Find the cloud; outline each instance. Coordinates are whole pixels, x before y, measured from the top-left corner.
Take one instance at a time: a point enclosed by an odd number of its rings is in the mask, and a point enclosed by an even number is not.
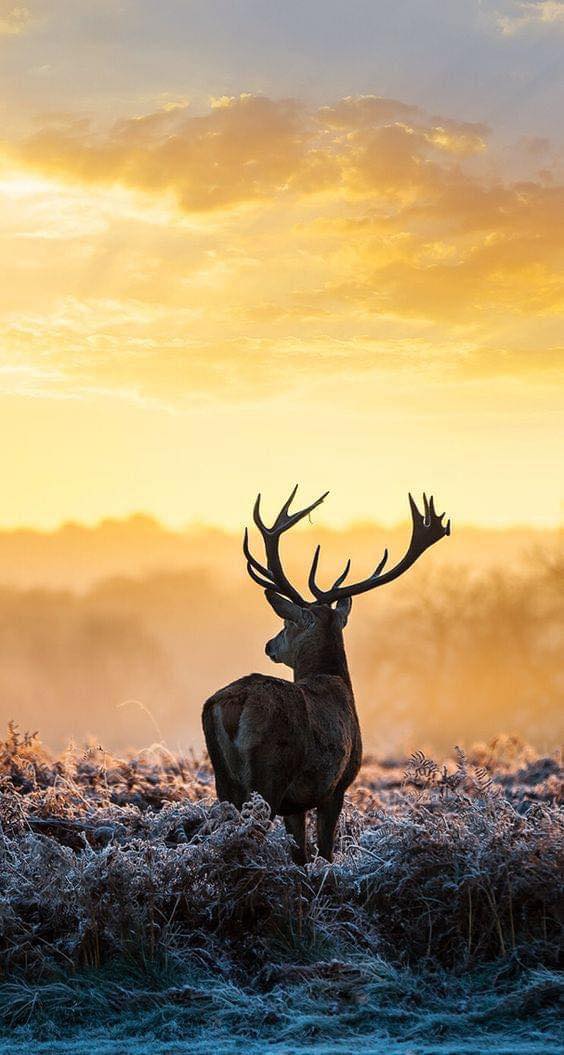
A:
[[[322,127],[349,130],[356,128],[370,127],[397,120],[410,120],[418,116],[422,115],[423,111],[416,105],[410,104],[394,99],[372,95],[362,95],[358,96],[348,96],[342,99],[335,104],[321,107],[318,112],[318,117]]]
[[[533,26],[547,26],[554,27],[559,24],[564,24],[564,2],[560,0],[512,0],[497,16],[497,23],[503,34],[512,35]]]
[[[0,180],[0,207],[13,267],[0,293],[3,333],[0,363],[21,371],[4,377],[5,384],[36,385],[51,394],[114,391],[119,398],[180,406],[191,399],[213,398],[243,400],[340,376],[408,372],[467,383],[498,374],[536,383],[557,369],[559,338],[552,327],[564,307],[562,288],[564,189],[550,174],[510,182],[488,158],[488,126],[426,114],[419,106],[374,96],[348,97],[330,106],[308,107],[296,101],[247,96],[218,98],[200,115],[183,103],[98,129],[82,117],[55,115],[38,133],[8,148],[21,170]],[[532,139],[531,165],[547,146]],[[24,363],[35,368],[34,377],[20,374]]]
[[[118,183],[151,193],[172,192],[185,211],[204,211],[267,198],[284,188],[307,163],[306,136],[301,108],[292,101],[272,101],[266,98],[243,95],[237,98],[216,100],[207,114],[193,116],[185,106],[168,107],[147,115],[118,122],[104,135],[78,121],[45,128],[22,144],[20,155],[23,161],[46,172],[89,183]]]
[[[32,19],[32,15],[28,7],[23,4],[15,4],[10,0],[0,0],[0,36],[7,35],[7,36],[18,35],[25,31]]]
[[[118,183],[154,194],[173,193],[184,212],[223,209],[247,203],[270,202],[273,198],[335,190],[378,188],[385,192],[426,185],[438,173],[433,158],[445,156],[463,157],[484,150],[487,126],[439,118],[428,119],[417,106],[372,96],[350,97],[335,105],[314,111],[293,100],[276,100],[247,94],[213,99],[208,113],[192,114],[186,105],[174,105],[137,118],[118,121],[109,131],[98,131],[84,120],[68,117],[48,125],[19,145],[19,159],[42,172],[91,184]]]
[[[400,315],[468,322],[484,320],[493,312],[506,311],[517,315],[550,313],[562,310],[564,303],[561,270],[564,248],[564,232],[559,218],[564,214],[564,187],[530,182],[488,187],[456,173],[442,178],[435,186],[435,193],[415,201],[397,214],[360,231],[358,237],[356,274],[364,276],[360,287],[349,294],[373,305],[375,310],[396,312]]]
[[[421,291],[416,289],[401,321],[390,319],[371,335],[367,316],[343,312],[338,293],[331,293],[336,319],[348,322],[348,332],[339,333],[329,318],[322,320],[323,329],[307,332],[303,311],[290,318],[291,330],[270,325],[268,311],[258,320],[250,313],[241,328],[226,325],[214,334],[199,326],[194,310],[160,307],[135,301],[64,298],[49,312],[5,315],[0,363],[0,392],[53,399],[92,400],[103,396],[149,407],[178,411],[205,402],[240,404],[291,393],[302,398],[306,390],[344,379],[349,387],[364,376],[369,387],[395,377],[402,388],[419,382],[441,387],[496,378],[553,385],[562,371],[562,349],[549,329],[544,339],[537,324],[485,334],[477,330],[447,329],[439,322],[432,324],[409,320],[417,314]]]

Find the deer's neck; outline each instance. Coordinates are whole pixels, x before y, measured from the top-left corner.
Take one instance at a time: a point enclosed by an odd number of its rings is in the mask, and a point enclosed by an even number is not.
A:
[[[294,669],[294,682],[301,681],[317,675],[330,675],[340,677],[352,691],[352,685],[345,650],[342,631],[336,629],[321,640],[305,641],[296,658]]]

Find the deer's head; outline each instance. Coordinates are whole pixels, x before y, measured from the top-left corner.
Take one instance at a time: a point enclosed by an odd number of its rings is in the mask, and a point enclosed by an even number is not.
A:
[[[338,642],[346,624],[352,603],[350,599],[339,600],[334,609],[329,605],[312,605],[306,608],[301,607],[274,591],[266,590],[267,599],[274,610],[284,621],[284,627],[276,636],[268,641],[265,647],[266,654],[275,662],[283,663],[295,670],[300,657],[305,661],[309,657],[315,657],[323,653],[331,640]]]
[[[383,571],[389,555],[386,549],[372,576],[356,583],[343,584],[350,570],[350,559],[329,590],[320,589],[316,580],[321,547],[316,548],[309,575],[309,588],[314,597],[310,600],[304,599],[288,579],[283,569],[279,552],[279,544],[281,535],[309,514],[326,498],[328,491],[304,509],[290,513],[290,507],[297,490],[296,486],[280,511],[272,527],[265,526],[260,513],[260,493],[255,503],[253,519],[263,538],[266,556],[266,566],[260,563],[250,552],[247,529],[244,536],[243,549],[247,562],[247,569],[252,579],[265,589],[266,598],[274,610],[284,621],[284,628],[266,644],[266,653],[275,662],[282,662],[295,670],[298,661],[308,654],[318,654],[342,645],[342,632],[348,620],[353,597],[396,579],[408,569],[426,549],[443,537],[450,534],[450,519],[443,525],[444,514],[436,514],[433,497],[423,495],[424,513],[420,512],[411,495],[409,499],[412,522],[411,540],[403,558],[388,571]]]

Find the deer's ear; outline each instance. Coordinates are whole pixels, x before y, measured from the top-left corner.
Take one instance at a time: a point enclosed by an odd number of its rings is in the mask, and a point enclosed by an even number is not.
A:
[[[335,609],[341,628],[346,626],[352,606],[352,598],[348,597],[342,599],[337,602]]]
[[[307,615],[306,611],[273,590],[266,589],[265,592],[266,599],[278,616],[283,619],[298,624],[304,623]]]

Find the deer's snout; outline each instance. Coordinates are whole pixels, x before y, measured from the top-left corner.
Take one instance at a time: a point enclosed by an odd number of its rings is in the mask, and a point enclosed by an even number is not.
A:
[[[282,662],[280,654],[280,642],[277,637],[276,637],[267,641],[265,648],[266,655],[274,662],[277,663]]]
[[[275,663],[285,663],[291,666],[290,657],[290,651],[288,645],[287,630],[282,630],[279,634],[268,640],[265,646],[266,655]]]

